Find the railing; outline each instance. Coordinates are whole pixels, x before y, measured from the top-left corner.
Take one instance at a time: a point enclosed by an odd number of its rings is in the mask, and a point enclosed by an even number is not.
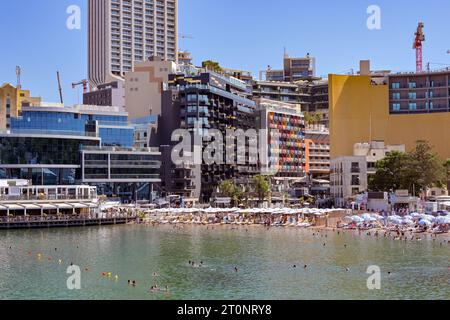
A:
[[[159,148],[155,147],[141,148],[129,148],[117,147],[105,146],[101,147],[95,146],[83,146],[82,149],[84,151],[101,151],[122,152],[143,152],[160,153]]]
[[[98,137],[98,136],[95,132],[77,131],[72,131],[54,130],[50,130],[30,129],[11,129],[10,132],[12,134],[19,134],[38,135],[42,135],[63,136],[69,136],[90,137]]]
[[[31,195],[27,196],[25,195],[1,195],[0,198],[0,202],[5,201],[18,201],[25,200],[23,201],[32,200],[36,200],[40,201],[49,200],[92,200],[96,199],[96,196],[90,197],[92,196],[79,196],[73,195],[57,194],[59,195],[53,194],[49,194],[47,195]]]

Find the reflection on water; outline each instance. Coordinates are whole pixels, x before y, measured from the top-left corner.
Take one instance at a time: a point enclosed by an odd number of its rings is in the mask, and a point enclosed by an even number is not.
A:
[[[170,227],[121,226],[113,227],[9,231],[0,233],[0,299],[7,299],[359,299],[450,299],[450,244],[440,245],[439,241],[405,242],[356,235],[321,231],[320,235],[310,230],[263,228],[256,227],[233,229],[225,227],[186,227],[181,230]],[[82,268],[81,290],[68,290],[66,268],[72,263]],[[367,277],[366,270],[369,265],[378,265],[382,271],[381,290],[368,290],[366,286]],[[169,287],[170,293],[148,291],[153,284],[162,288]],[[189,261],[204,262],[202,267],[189,266]],[[126,280],[136,280],[136,286],[129,286]],[[101,276],[103,272],[111,272],[111,278]]]

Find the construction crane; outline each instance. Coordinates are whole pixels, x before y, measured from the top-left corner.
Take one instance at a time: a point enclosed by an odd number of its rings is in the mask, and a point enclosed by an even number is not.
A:
[[[419,22],[416,33],[415,34],[415,38],[414,42],[413,47],[416,51],[416,72],[422,72],[423,62],[423,58],[422,53],[423,43],[425,40],[425,36],[423,31],[424,25],[424,23],[420,22]]]
[[[63,97],[61,83],[59,71],[57,71],[57,75],[58,87],[60,99],[60,103],[63,104],[64,104],[63,99]]]
[[[16,70],[17,82],[17,88],[19,88],[20,90],[21,86],[21,68],[20,66],[16,66]]]
[[[83,87],[83,92],[84,94],[88,92],[88,81],[85,79],[84,79],[80,81],[75,83],[72,83],[72,88],[74,89],[78,86],[82,85]]]

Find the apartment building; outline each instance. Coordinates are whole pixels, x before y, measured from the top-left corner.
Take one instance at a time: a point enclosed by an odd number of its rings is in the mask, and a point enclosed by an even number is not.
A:
[[[305,135],[305,145],[306,167],[306,172],[310,174],[311,178],[318,179],[329,180],[330,170],[330,142],[329,129],[323,125],[317,126],[306,126]]]
[[[389,113],[393,115],[396,114],[409,114],[432,113],[450,112],[450,69],[432,72],[396,74],[392,74],[388,76],[389,84]]]
[[[440,70],[442,71],[402,74],[390,74],[381,78],[372,74],[350,75],[329,75],[330,86],[330,120],[331,158],[352,155],[354,144],[363,141],[383,141],[388,145],[404,145],[407,151],[414,149],[418,140],[425,140],[434,146],[434,150],[443,161],[450,158],[450,135],[449,88],[450,70]]]
[[[331,160],[330,187],[331,196],[333,197],[336,206],[343,207],[355,200],[357,195],[366,191],[368,186],[367,175],[367,162],[365,156],[347,156],[345,157],[341,157]]]
[[[293,82],[301,80],[308,79],[315,76],[316,72],[315,62],[315,58],[310,56],[308,53],[306,57],[296,58],[290,57],[286,54],[283,60],[283,69],[276,70],[269,67],[265,72],[267,81],[276,81]]]
[[[126,72],[132,71],[135,62],[146,61],[149,57],[158,56],[165,60],[177,61],[178,57],[178,0],[89,0],[88,5],[88,75],[91,86],[95,87],[101,84],[107,83],[122,79]]]
[[[215,163],[211,164],[188,162],[176,164],[172,161],[170,155],[175,144],[171,140],[172,131],[180,128],[188,130],[192,135],[199,134],[201,138],[200,145],[192,144],[192,153],[196,151],[201,156],[209,143],[207,137],[210,130],[217,129],[226,137],[226,130],[234,130],[239,129],[246,130],[255,128],[255,103],[249,99],[246,83],[238,79],[208,71],[195,76],[188,76],[181,74],[169,75],[168,90],[163,93],[164,106],[160,120],[160,145],[162,146],[164,167],[162,171],[164,175],[163,184],[168,193],[179,195],[189,200],[205,202],[209,202],[216,192],[219,184],[225,180],[232,179],[241,185],[248,185],[251,177],[258,172],[257,159],[250,159],[250,154],[246,151],[246,159],[241,163],[237,157],[238,153],[235,146],[230,151],[223,146],[223,156],[228,155],[231,151],[235,155],[233,164],[228,163],[224,157],[221,164]]]

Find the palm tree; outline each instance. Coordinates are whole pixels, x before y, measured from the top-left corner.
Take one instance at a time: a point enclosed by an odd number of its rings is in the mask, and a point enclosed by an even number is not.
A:
[[[270,184],[268,180],[267,176],[260,175],[256,175],[253,179],[253,186],[256,193],[258,197],[259,203],[264,202],[264,201],[270,194]]]

